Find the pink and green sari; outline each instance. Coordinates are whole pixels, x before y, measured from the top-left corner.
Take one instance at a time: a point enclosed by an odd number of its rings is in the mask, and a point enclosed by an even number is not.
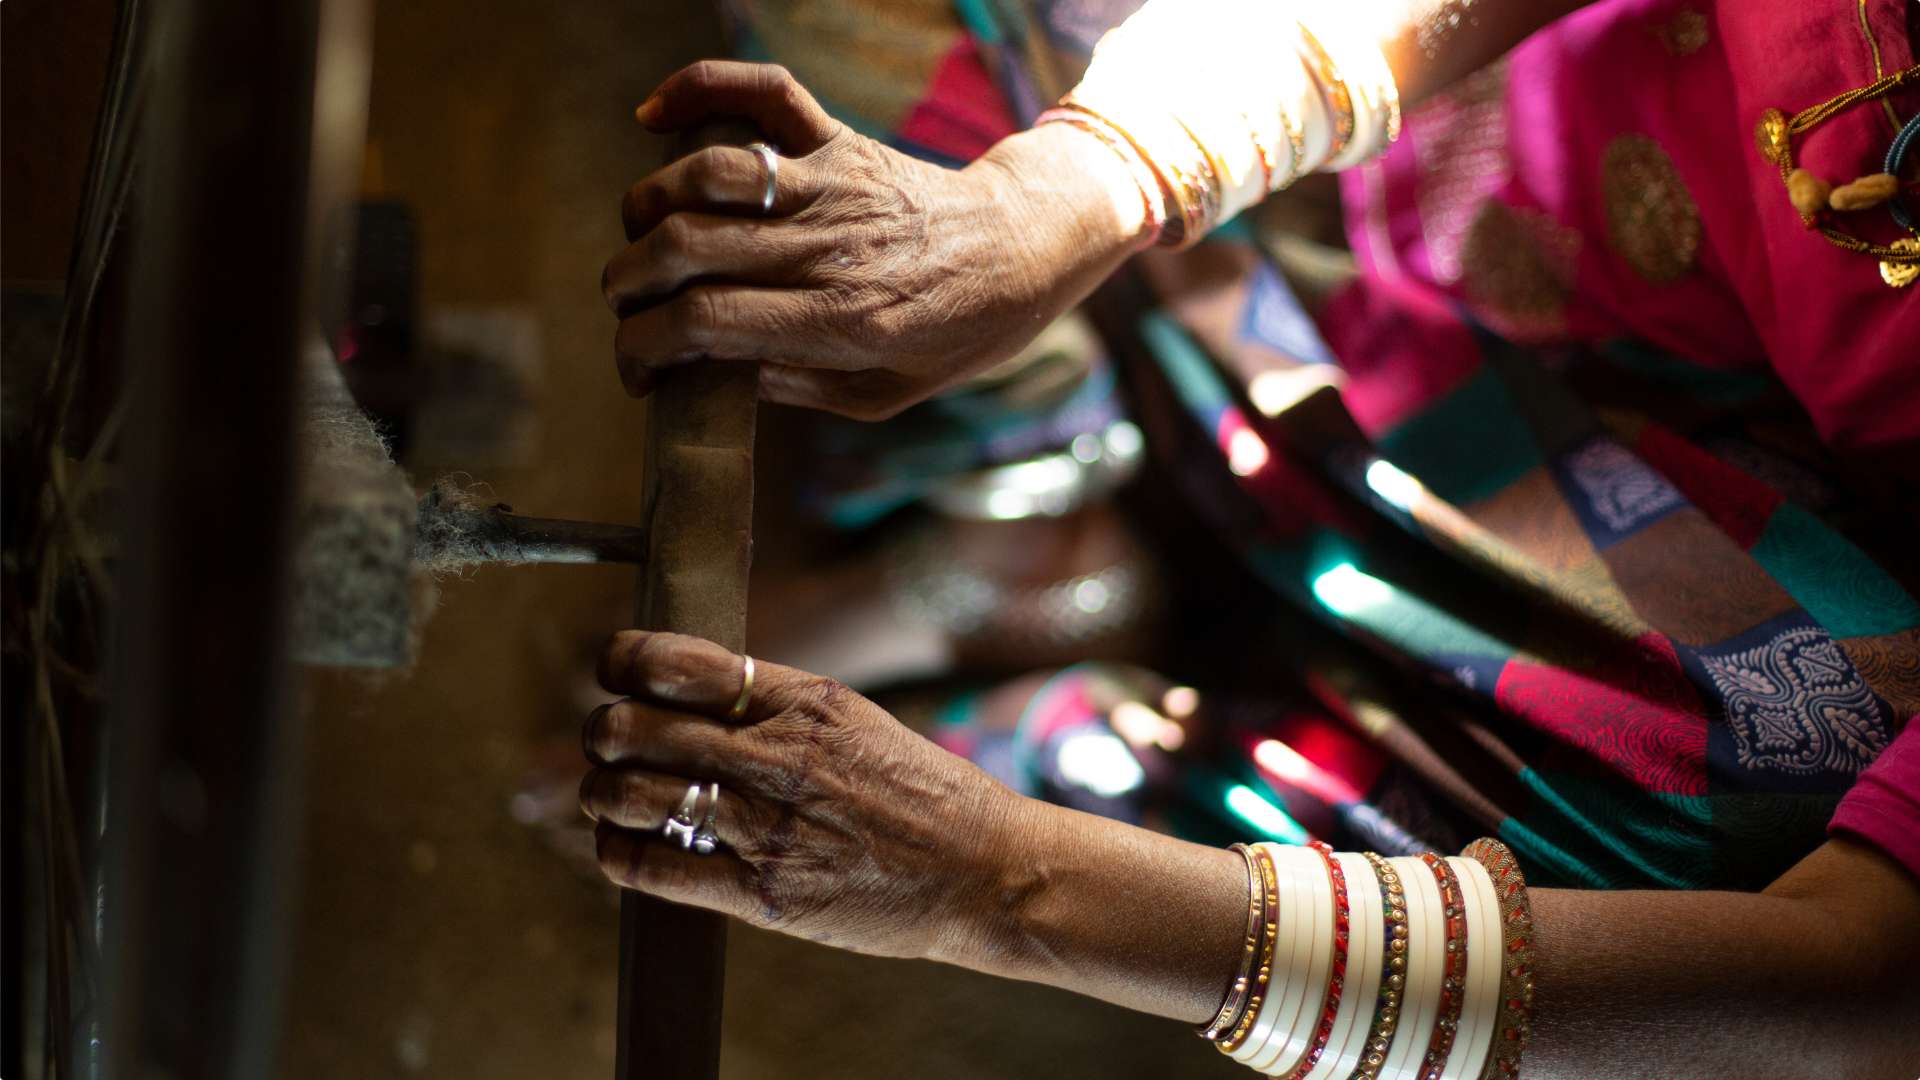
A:
[[[1135,265],[1153,303],[1120,342],[1122,402],[1168,461],[1196,520],[1215,531],[1290,618],[1303,614],[1324,632],[1277,663],[1297,669],[1304,705],[1274,712],[1241,739],[1285,742],[1311,769],[1248,760],[1244,782],[1292,819],[1444,845],[1445,817],[1498,833],[1542,879],[1605,886],[1753,885],[1767,881],[1822,841],[1839,802],[1920,710],[1920,288],[1890,289],[1871,258],[1837,248],[1804,226],[1752,135],[1763,109],[1799,110],[1914,63],[1911,3],[1865,0],[1813,4],[1602,0],[1532,36],[1499,64],[1408,114],[1404,137],[1382,160],[1340,178],[1355,276],[1308,312],[1272,255],[1272,236],[1243,218],[1188,252],[1148,252]],[[1064,63],[1134,5],[1080,2],[740,2],[743,53],[785,62],[851,124],[936,161],[963,162],[1031,116]],[[1897,125],[1920,109],[1912,92],[1842,112],[1795,147],[1802,165],[1839,181],[1877,170]],[[1398,794],[1409,775],[1443,812],[1431,821]],[[1849,224],[1881,242],[1898,228],[1880,211]]]

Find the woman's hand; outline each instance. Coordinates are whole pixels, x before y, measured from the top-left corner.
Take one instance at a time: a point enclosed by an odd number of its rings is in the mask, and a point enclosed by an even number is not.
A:
[[[629,245],[608,263],[603,278],[604,297],[620,318],[615,350],[624,384],[636,396],[649,392],[655,370],[696,360],[761,363],[762,397],[865,419],[883,418],[1010,357],[1115,268],[1144,236],[1145,206],[1122,161],[1093,137],[1066,125],[1049,125],[1011,137],[964,170],[949,170],[909,158],[837,123],[781,67],[705,60],[670,77],[636,112],[652,132],[680,132],[721,117],[744,117],[755,124],[782,153],[771,212],[760,216],[767,171],[756,153],[728,146],[704,149],[667,165],[630,188],[621,207]]]
[[[828,679],[758,661],[748,709],[739,721],[728,718],[742,686],[743,659],[713,643],[681,635],[630,631],[613,638],[599,668],[606,689],[631,696],[591,714],[582,737],[593,767],[581,784],[581,806],[595,820],[598,858],[606,875],[623,886],[733,915],[751,924],[865,953],[903,957],[953,956],[967,948],[1002,876],[1001,857],[1023,847],[1022,807],[1032,805],[972,765],[912,733],[872,702]],[[705,856],[684,848],[661,831],[691,785],[717,782],[716,850]]]
[[[1047,983],[1146,1011],[1196,1022],[1217,1009],[1243,934],[1248,892],[1243,861],[1233,851],[1199,846],[1019,796],[970,763],[927,742],[866,699],[831,680],[758,661],[748,708],[738,721],[729,716],[742,687],[743,659],[713,643],[681,635],[630,631],[614,636],[599,667],[603,685],[629,698],[593,712],[582,736],[593,767],[581,784],[581,806],[594,820],[602,872],[622,886],[735,916],[755,925],[868,954],[934,959],[994,974]],[[714,851],[702,856],[663,832],[694,783],[719,785]]]

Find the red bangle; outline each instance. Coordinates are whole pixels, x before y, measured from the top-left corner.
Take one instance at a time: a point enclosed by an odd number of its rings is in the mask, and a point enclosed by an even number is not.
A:
[[[1464,1001],[1464,974],[1466,967],[1468,943],[1463,895],[1454,872],[1444,859],[1430,852],[1422,852],[1419,856],[1434,874],[1441,898],[1445,929],[1443,978],[1439,1001],[1439,1012],[1419,1074],[1419,1080],[1439,1080],[1453,1045]]]
[[[1318,853],[1325,864],[1331,882],[1334,902],[1334,946],[1329,981],[1320,1017],[1305,1055],[1297,1065],[1285,1074],[1286,1080],[1298,1080],[1306,1075],[1318,1064],[1325,1052],[1342,998],[1349,945],[1349,906],[1344,873],[1330,846],[1322,841],[1311,841],[1308,846]]]

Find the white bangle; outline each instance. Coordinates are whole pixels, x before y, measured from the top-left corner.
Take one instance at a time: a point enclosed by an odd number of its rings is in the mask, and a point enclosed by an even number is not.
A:
[[[1431,872],[1418,857],[1397,857],[1388,861],[1401,880],[1407,902],[1409,929],[1405,986],[1400,1019],[1380,1075],[1381,1080],[1415,1080],[1438,1014],[1438,1000],[1443,969],[1445,928],[1440,896]]]
[[[1360,853],[1342,852],[1335,855],[1340,861],[1348,884],[1350,941],[1345,988],[1327,1049],[1316,1066],[1307,1075],[1306,1080],[1330,1080],[1348,1077],[1359,1063],[1380,990],[1381,978],[1380,957],[1384,943],[1383,908],[1378,880],[1370,862]]]
[[[1447,858],[1461,884],[1462,900],[1470,929],[1461,1024],[1441,1080],[1471,1080],[1478,1077],[1487,1055],[1497,1015],[1503,946],[1499,910],[1489,875],[1478,861],[1459,857]]]
[[[1367,39],[1365,33],[1340,18],[1316,22],[1301,21],[1338,63],[1340,77],[1349,89],[1355,120],[1355,131],[1341,153],[1321,166],[1326,171],[1339,171],[1363,163],[1380,153],[1397,134],[1399,114],[1398,94],[1392,73],[1378,44]]]
[[[1276,925],[1276,951],[1267,996],[1246,1040],[1231,1054],[1237,1061],[1250,1064],[1276,1040],[1285,1041],[1305,993],[1305,985],[1313,944],[1313,897],[1308,881],[1301,876],[1298,857],[1307,853],[1301,847],[1268,843],[1260,844],[1275,864],[1281,913]]]
[[[1292,1015],[1282,1013],[1267,1044],[1258,1055],[1244,1062],[1257,1071],[1273,1075],[1283,1072],[1304,1056],[1318,1018],[1315,1003],[1323,999],[1329,979],[1334,942],[1334,902],[1330,880],[1318,853],[1306,848],[1294,848],[1295,881],[1309,898],[1301,908],[1312,942],[1306,966],[1298,972],[1301,994]]]

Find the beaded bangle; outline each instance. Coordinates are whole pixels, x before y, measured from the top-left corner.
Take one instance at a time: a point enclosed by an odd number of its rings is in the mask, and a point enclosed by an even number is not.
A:
[[[1534,992],[1532,965],[1532,923],[1529,898],[1524,878],[1514,854],[1501,842],[1485,837],[1468,845],[1462,854],[1485,866],[1492,882],[1501,915],[1502,937],[1502,973],[1499,1009],[1492,1052],[1480,1074],[1481,1080],[1517,1076],[1520,1060],[1529,1038]]]
[[[1291,943],[1284,967],[1276,954],[1276,979],[1284,970],[1284,977],[1269,995],[1267,1003],[1247,1042],[1233,1055],[1236,1060],[1257,1069],[1276,1060],[1288,1045],[1312,983],[1325,977],[1325,956],[1331,949],[1331,891],[1313,853],[1296,846],[1266,842],[1259,845],[1275,863],[1280,874],[1282,909],[1279,924],[1280,941]],[[1304,869],[1301,862],[1313,863]]]
[[[1461,889],[1463,910],[1468,923],[1470,939],[1482,945],[1468,956],[1461,1023],[1442,1080],[1475,1080],[1486,1062],[1497,1015],[1501,967],[1499,950],[1493,946],[1500,939],[1499,914],[1490,879],[1480,863],[1461,857],[1449,857],[1446,861],[1452,866]]]
[[[1271,858],[1264,850],[1255,847],[1252,858],[1259,869],[1262,886],[1264,913],[1262,921],[1263,938],[1258,965],[1255,969],[1246,1009],[1228,1036],[1216,1041],[1216,1046],[1224,1053],[1231,1053],[1245,1041],[1261,1011],[1263,1001],[1267,993],[1272,973],[1279,911],[1277,874]]]
[[[1444,920],[1444,960],[1438,1014],[1427,1049],[1419,1067],[1418,1080],[1439,1080],[1452,1047],[1464,1001],[1464,975],[1468,950],[1467,929],[1460,885],[1451,867],[1440,857],[1431,853],[1421,853],[1420,857],[1433,874],[1442,902],[1441,914]]]
[[[1350,915],[1344,871],[1329,845],[1321,841],[1310,841],[1308,846],[1318,853],[1324,863],[1332,887],[1334,904],[1332,960],[1322,1008],[1317,1019],[1305,1054],[1295,1066],[1284,1074],[1287,1080],[1298,1080],[1320,1062],[1331,1036],[1344,992],[1350,930]]]
[[[1234,1027],[1247,1010],[1249,988],[1264,931],[1265,891],[1261,870],[1250,848],[1243,844],[1235,844],[1231,848],[1242,856],[1248,880],[1249,911],[1244,938],[1244,952],[1235,977],[1215,1018],[1208,1024],[1199,1025],[1197,1029],[1203,1038],[1213,1041]]]
[[[1418,857],[1404,856],[1387,860],[1401,879],[1407,902],[1409,934],[1404,952],[1406,981],[1402,1001],[1402,1011],[1382,1075],[1398,1078],[1414,1077],[1438,1015],[1439,989],[1444,971],[1444,922],[1439,892],[1433,875]]]
[[[1356,123],[1352,94],[1334,59],[1315,35],[1303,24],[1298,24],[1301,56],[1331,114],[1331,140],[1326,160],[1338,158],[1355,133]]]
[[[1405,895],[1398,873],[1377,853],[1368,852],[1363,854],[1372,867],[1380,890],[1383,914],[1382,965],[1381,980],[1372,1021],[1366,1034],[1358,1064],[1349,1080],[1375,1080],[1383,1069],[1398,1017],[1406,980],[1404,972],[1406,946],[1409,930]]]
[[[1342,866],[1348,882],[1352,933],[1350,952],[1353,976],[1348,984],[1332,1034],[1317,1069],[1303,1074],[1314,1080],[1329,1080],[1351,1074],[1362,1058],[1367,1033],[1384,981],[1382,968],[1376,961],[1384,955],[1385,932],[1382,897],[1375,872],[1362,853],[1342,852],[1333,856]]]

